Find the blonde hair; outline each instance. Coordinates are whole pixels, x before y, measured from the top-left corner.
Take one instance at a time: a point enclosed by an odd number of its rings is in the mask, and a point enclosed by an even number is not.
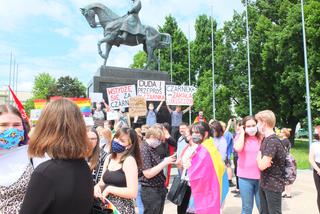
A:
[[[223,129],[224,132],[226,128],[226,123],[222,121],[219,121]]]
[[[145,137],[147,138],[145,139],[148,139],[152,137],[156,138],[160,140],[162,139],[164,135],[163,131],[159,128],[151,127],[153,128],[149,128],[146,133]]]
[[[288,139],[290,136],[291,129],[286,128],[282,128],[281,131]]]
[[[265,122],[270,128],[274,128],[276,123],[276,118],[274,113],[270,110],[263,110],[265,111],[261,111],[256,114],[255,117],[258,121]]]
[[[105,128],[100,126],[98,126],[96,130],[100,136],[104,137],[109,143],[112,141],[112,132],[109,128]]]
[[[43,157],[46,152],[51,157],[55,159],[73,159],[88,158],[91,148],[87,134],[86,126],[81,112],[78,106],[72,101],[62,98],[49,103],[46,106],[42,112],[33,133],[30,138],[28,152],[31,157]]]

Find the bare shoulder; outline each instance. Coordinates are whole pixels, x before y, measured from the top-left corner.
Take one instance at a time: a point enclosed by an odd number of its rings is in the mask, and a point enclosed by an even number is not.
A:
[[[137,164],[135,158],[133,156],[130,156],[126,157],[123,163],[123,167],[126,168],[131,168],[135,166],[136,168],[137,166]]]

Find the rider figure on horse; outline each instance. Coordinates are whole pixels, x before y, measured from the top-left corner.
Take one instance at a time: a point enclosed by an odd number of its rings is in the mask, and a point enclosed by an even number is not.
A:
[[[118,37],[123,41],[125,41],[127,39],[128,33],[132,34],[133,35],[139,35],[137,34],[145,35],[145,30],[143,25],[141,23],[138,14],[141,9],[141,1],[139,0],[132,0],[133,4],[132,8],[128,12],[126,17],[120,29],[120,33],[123,33]]]

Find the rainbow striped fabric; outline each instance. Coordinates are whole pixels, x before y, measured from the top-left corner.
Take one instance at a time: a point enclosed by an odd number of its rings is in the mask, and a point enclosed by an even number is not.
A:
[[[91,102],[90,98],[68,98],[74,101],[79,107],[83,115],[87,117],[88,116],[90,116],[91,112]]]
[[[191,166],[188,170],[188,174],[190,181],[192,195],[194,199],[195,209],[197,214],[220,214],[221,205],[222,205],[225,199],[229,189],[229,186],[227,174],[224,163],[216,147],[213,143],[213,139],[211,138],[206,140],[197,148],[196,152],[191,161]]]
[[[103,205],[101,206],[103,206],[109,210],[112,210],[113,211],[112,214],[120,214],[120,212],[118,210],[108,199],[104,198],[102,202]]]
[[[46,100],[41,100],[37,99],[39,100],[34,100],[34,108],[37,109],[43,109],[45,106],[47,102]]]
[[[91,102],[90,98],[66,98],[73,101],[77,104],[81,111],[84,116],[90,116],[91,112]],[[34,103],[35,109],[43,109],[45,106],[47,102],[46,100],[34,100]],[[58,96],[54,96],[56,97],[51,97],[50,100],[51,101],[62,98]]]

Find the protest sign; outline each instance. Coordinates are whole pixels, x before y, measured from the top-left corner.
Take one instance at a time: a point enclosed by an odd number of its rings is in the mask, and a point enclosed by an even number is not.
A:
[[[166,104],[169,105],[186,105],[188,106],[193,105],[193,95],[196,91],[196,89],[194,86],[174,85],[166,85]]]
[[[109,88],[106,89],[108,97],[108,103],[111,109],[119,109],[123,107],[128,107],[129,105],[129,98],[132,97],[136,96],[136,92],[135,85],[124,85],[126,86],[122,86]]]
[[[164,101],[165,99],[165,81],[146,80],[138,80],[137,85],[137,96],[141,96],[145,97],[147,101]]]
[[[130,117],[141,116],[145,116],[147,111],[146,106],[146,98],[144,97],[138,96],[136,97],[131,97],[129,100],[129,113]]]
[[[91,102],[101,102],[103,99],[103,94],[101,93],[89,92],[89,96],[91,100]]]
[[[108,112],[107,113],[107,120],[118,120],[119,118],[119,113],[116,111],[110,111]]]
[[[30,114],[30,120],[33,121],[37,121],[40,117],[42,110],[43,109],[31,109]]]
[[[85,117],[84,115],[84,119],[86,126],[94,126],[94,122],[93,117]]]

